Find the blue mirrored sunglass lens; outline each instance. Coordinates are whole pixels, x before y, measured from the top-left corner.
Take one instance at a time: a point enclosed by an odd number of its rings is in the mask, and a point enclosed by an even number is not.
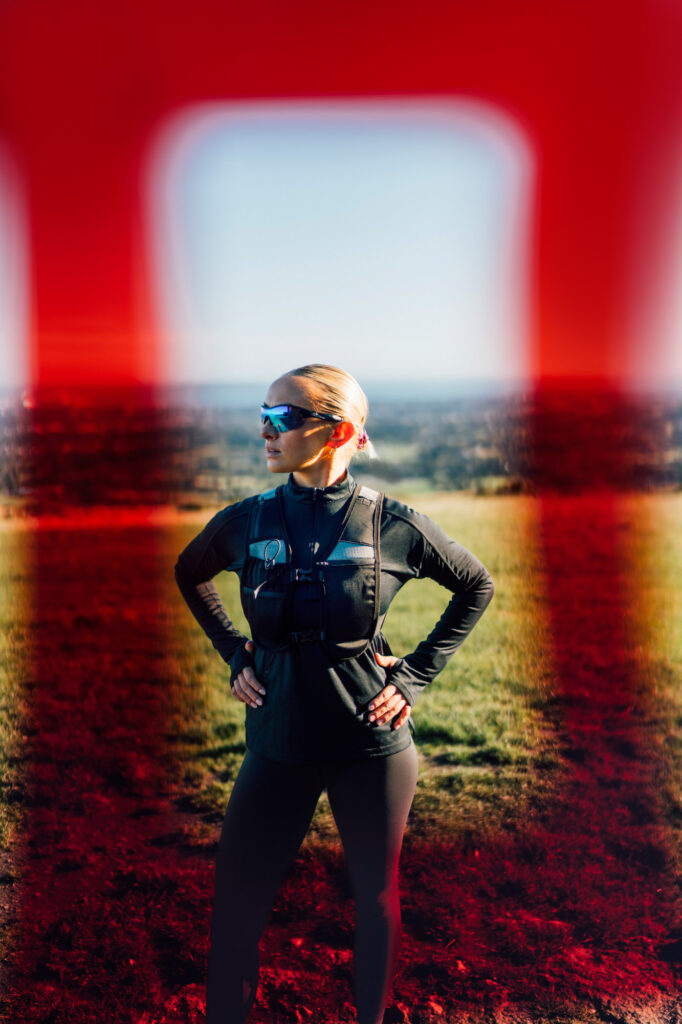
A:
[[[276,406],[271,408],[261,407],[261,420],[264,425],[268,421],[277,432],[284,432],[296,428],[303,422],[303,418],[298,411],[288,406]]]
[[[280,417],[276,416],[270,417],[262,417],[263,424],[269,423],[275,431],[281,433],[292,429],[292,425]]]

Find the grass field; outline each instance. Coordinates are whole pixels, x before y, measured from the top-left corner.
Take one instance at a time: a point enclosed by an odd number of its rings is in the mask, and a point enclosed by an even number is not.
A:
[[[20,767],[22,758],[22,738],[24,734],[24,717],[30,671],[29,601],[32,572],[30,534],[0,532],[0,781],[2,797],[2,812],[0,816],[0,849],[6,850],[10,844],[16,825],[20,819],[23,793]]]
[[[538,699],[550,684],[551,667],[543,615],[544,593],[537,543],[536,509],[531,498],[477,500],[466,496],[436,495],[419,498],[419,509],[438,521],[446,531],[477,554],[495,578],[497,589],[493,607],[436,682],[421,697],[413,716],[422,762],[420,781],[410,828],[446,839],[463,828],[496,829],[508,816],[520,813],[519,802],[527,798],[532,765],[552,759],[551,741]],[[244,707],[229,698],[228,670],[200,635],[182,605],[172,598],[171,607],[177,619],[170,628],[185,637],[175,669],[186,683],[179,690],[178,733],[194,751],[192,763],[205,806],[222,807],[229,793],[233,769],[239,763],[243,748],[223,741],[241,736]],[[405,586],[392,605],[384,630],[395,653],[406,654],[432,629],[448,601],[447,591],[427,579]],[[237,577],[225,574],[216,581],[224,602],[240,629],[249,632],[241,613]],[[179,551],[198,529],[198,524],[179,526],[173,533],[171,550]],[[323,801],[311,837],[334,833]],[[185,700],[191,700],[190,731]]]
[[[394,1022],[676,1024],[680,1017],[682,817],[682,590],[681,496],[626,496],[618,502],[616,522],[623,580],[630,597],[617,666],[631,678],[627,705],[600,697],[599,717],[578,714],[596,680],[608,678],[608,656],[577,634],[574,664],[581,688],[565,693],[559,683],[563,655],[553,644],[552,615],[617,623],[620,607],[592,585],[590,563],[574,558],[576,536],[599,554],[598,508],[576,497],[555,508],[566,530],[543,532],[541,503],[532,497],[474,498],[466,495],[420,494],[414,504],[480,557],[496,581],[496,598],[478,627],[413,710],[421,773],[402,858],[404,944],[391,1013]],[[147,1023],[200,1021],[212,864],[221,816],[243,753],[243,707],[229,694],[227,669],[202,635],[171,583],[177,553],[203,524],[197,518],[143,527],[116,527],[53,530],[0,532],[3,646],[0,660],[2,773],[0,909],[5,910],[4,1005],[12,1021],[90,1022]],[[264,945],[259,1022],[349,1021],[352,909],[333,823],[323,798],[299,857],[278,898]],[[440,616],[448,594],[427,580],[405,586],[389,612],[386,632],[395,654],[407,654]],[[553,564],[565,564],[568,589],[559,595],[544,566],[542,541],[554,545]],[[241,626],[236,578],[217,580],[227,608]],[[37,607],[30,588],[39,571],[42,583]]]

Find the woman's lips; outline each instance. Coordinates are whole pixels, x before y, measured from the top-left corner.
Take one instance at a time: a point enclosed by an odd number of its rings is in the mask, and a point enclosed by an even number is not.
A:
[[[276,456],[280,454],[281,454],[279,450],[273,449],[266,449],[266,457]]]

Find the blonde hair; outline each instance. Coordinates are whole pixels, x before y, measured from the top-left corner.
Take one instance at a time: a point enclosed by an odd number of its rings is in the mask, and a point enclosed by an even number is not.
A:
[[[356,379],[344,370],[328,364],[308,364],[289,371],[286,376],[294,378],[303,378],[312,382],[315,406],[315,411],[339,415],[352,424],[355,431],[355,451],[365,452],[370,458],[376,458],[377,454],[372,443],[367,436],[364,426],[368,411],[368,400]]]

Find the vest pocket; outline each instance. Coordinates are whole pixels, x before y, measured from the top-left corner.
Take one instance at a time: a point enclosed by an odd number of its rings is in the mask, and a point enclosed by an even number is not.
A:
[[[348,644],[350,654],[358,654],[358,648],[362,649],[362,641],[370,642],[374,623],[375,589],[375,572],[373,563],[336,563],[325,568],[325,581],[326,597],[324,610],[325,622],[325,636],[329,642],[341,645],[339,649],[343,652],[343,645]]]
[[[250,626],[254,643],[272,647],[280,646],[286,637],[288,625],[288,615],[287,584],[276,585],[275,581],[266,580],[260,585],[243,584],[241,588],[242,607]]]

